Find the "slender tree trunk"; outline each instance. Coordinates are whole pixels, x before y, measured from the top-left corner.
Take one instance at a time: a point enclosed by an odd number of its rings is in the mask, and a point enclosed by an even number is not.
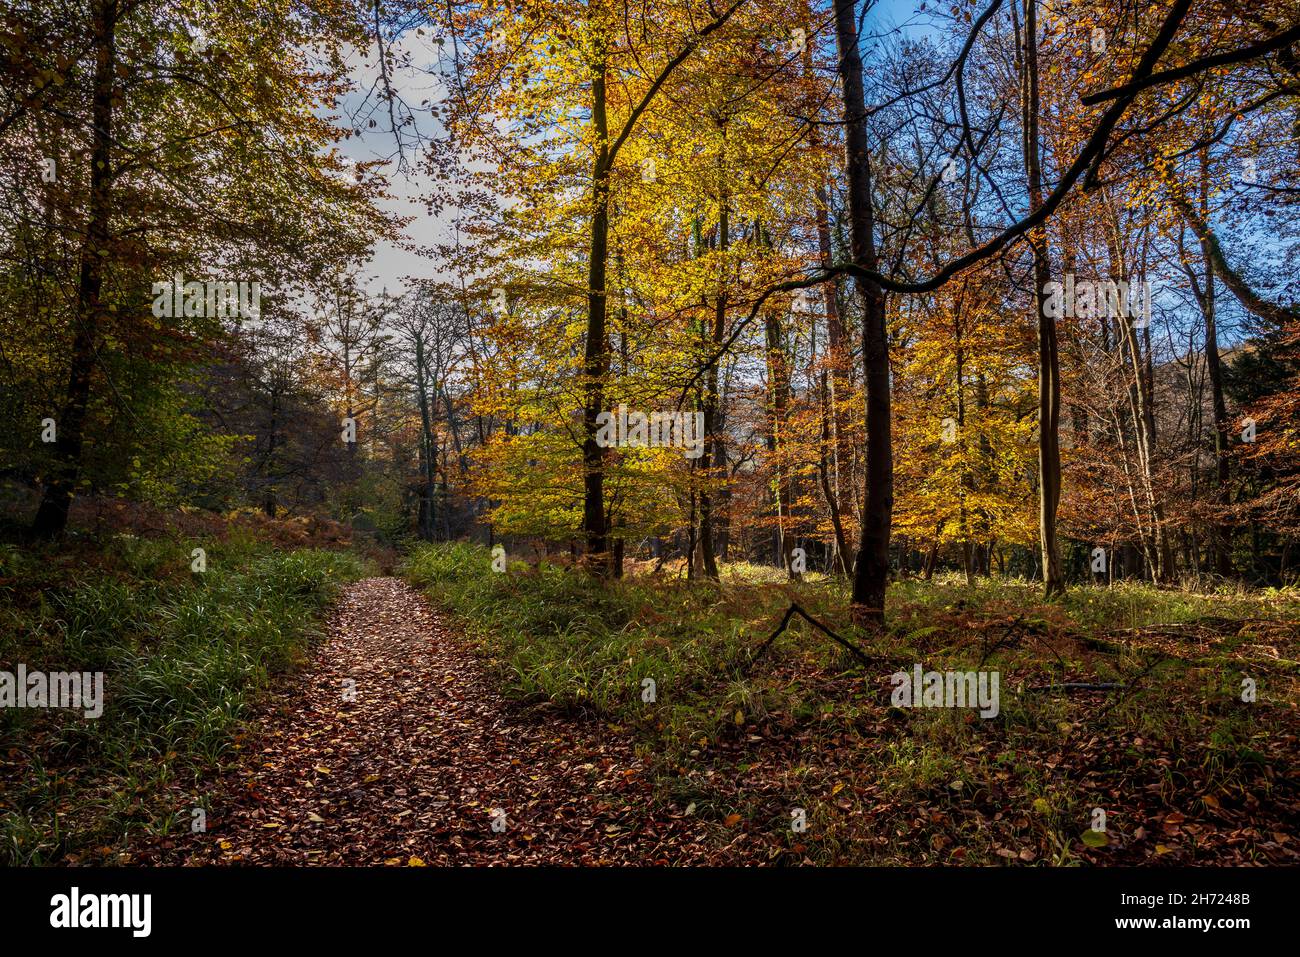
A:
[[[687,540],[685,552],[687,581],[696,579],[698,561],[697,552],[697,533],[698,527],[696,519],[697,513],[696,493],[692,490],[690,494],[690,500],[689,519],[687,525]]]
[[[931,582],[936,565],[939,545],[939,537],[940,527],[936,527],[934,535],[931,542],[931,545],[926,557],[923,569],[923,580],[926,582]]]
[[[846,578],[849,574],[848,556],[849,548],[837,497],[838,489],[838,471],[836,445],[832,432],[832,413],[829,407],[835,402],[831,389],[827,387],[827,375],[822,371],[823,399],[821,437],[822,453],[819,458],[819,485],[831,519],[834,538],[834,569]]]
[[[793,529],[789,527],[791,501],[781,462],[788,411],[789,387],[789,373],[780,320],[774,309],[768,309],[765,314],[765,325],[768,385],[768,432],[766,443],[773,467],[773,494],[777,515],[776,540],[776,559],[793,579],[799,577],[793,570],[792,555],[794,544]]]
[[[1173,561],[1163,503],[1158,493],[1155,475],[1157,434],[1154,410],[1153,380],[1150,362],[1150,343],[1139,337],[1136,318],[1122,315],[1114,317],[1117,330],[1116,342],[1122,342],[1127,353],[1132,376],[1129,391],[1131,410],[1134,424],[1142,493],[1149,515],[1152,534],[1155,577],[1156,582],[1165,582],[1173,577]],[[1110,279],[1126,288],[1130,278],[1123,255],[1118,214],[1111,203],[1106,203],[1107,241],[1110,259]]]
[[[979,415],[980,427],[979,432],[980,470],[986,477],[988,473],[988,463],[993,462],[993,451],[992,444],[985,428],[985,418],[989,403],[987,381],[983,372],[975,376],[975,401]],[[991,536],[988,541],[982,544],[980,551],[981,561],[978,571],[986,577],[992,577],[992,555],[996,538]],[[986,512],[980,516],[983,524],[987,525],[989,517]],[[987,478],[983,481],[987,486]]]
[[[1039,363],[1039,525],[1045,595],[1051,597],[1065,592],[1057,538],[1057,518],[1061,489],[1061,476],[1059,443],[1060,381],[1056,321],[1048,314],[1046,286],[1050,279],[1050,253],[1046,229],[1040,226],[1031,232],[1030,241],[1033,252],[1034,297],[1038,324]],[[1024,0],[1022,104],[1024,135],[1023,149],[1031,212],[1043,206],[1043,191],[1039,142],[1039,99],[1036,26],[1036,0]]]
[[[866,499],[851,602],[854,621],[864,625],[883,628],[889,565],[889,545],[893,505],[893,476],[891,419],[890,370],[883,289],[877,283],[859,278],[856,285],[863,312],[863,360],[866,389]],[[858,266],[875,271],[878,265],[875,241],[862,63],[858,43],[854,0],[834,0],[839,72],[843,96],[851,256]]]
[[[604,526],[612,531],[610,538],[610,573],[617,579],[623,578],[623,559],[627,545],[627,540],[624,536],[627,525],[627,516],[624,511],[623,504],[619,501],[620,495],[615,494],[610,497],[610,514],[604,516]]]
[[[110,217],[113,174],[110,149],[112,143],[118,0],[96,0],[92,3],[95,62],[91,94],[91,137],[88,223],[80,254],[76,312],[76,326],[65,401],[56,425],[53,462],[41,502],[30,529],[33,538],[47,540],[60,535],[66,527],[74,491],[81,476],[81,464],[94,363],[105,311],[102,295],[105,271],[111,257]]]
[[[727,269],[725,255],[729,247],[729,199],[726,187],[725,146],[725,125],[722,130],[722,144],[719,149],[717,174],[719,211],[717,249],[722,255],[718,278],[719,286],[715,301],[710,341],[711,352],[715,357],[707,370],[703,405],[705,444],[701,458],[703,483],[700,492],[700,509],[699,550],[703,574],[716,581],[719,575],[715,554],[713,531],[713,500],[709,482],[714,472],[720,439],[719,408],[719,375],[717,355],[724,340],[727,308],[726,273]]]
[[[1220,355],[1217,340],[1217,309],[1215,293],[1215,268],[1210,235],[1207,229],[1199,237],[1204,267],[1204,286],[1202,302],[1205,325],[1205,355],[1207,374],[1211,389],[1215,439],[1216,477],[1216,503],[1221,507],[1225,506],[1230,475],[1229,426],[1225,399]],[[1222,521],[1217,521],[1214,526],[1215,567],[1218,574],[1229,577],[1233,574],[1231,555],[1231,529]],[[1209,215],[1209,187],[1208,148],[1201,150],[1200,219],[1207,222]]]
[[[822,389],[826,397],[823,415],[826,420],[822,442],[823,448],[829,451],[824,480],[827,487],[826,499],[836,542],[836,566],[839,572],[847,577],[849,573],[851,546],[844,527],[843,517],[846,509],[842,478],[851,460],[844,405],[851,391],[846,374],[849,361],[843,327],[838,307],[837,282],[832,280],[824,284],[822,290],[827,322],[829,377],[823,370]],[[829,267],[832,262],[829,226],[826,205],[828,195],[823,182],[816,190],[818,239],[822,265]]]
[[[822,375],[822,390],[824,395],[821,468],[821,483],[835,538],[835,569],[845,577],[849,577],[851,548],[844,526],[846,502],[842,481],[851,459],[844,404],[851,393],[848,380],[849,358],[838,300],[838,279],[831,279],[822,285],[821,291],[826,318],[829,376],[824,368]],[[833,259],[829,214],[830,204],[827,176],[823,174],[813,191],[819,258],[823,267],[831,267]],[[802,56],[803,73],[811,79],[815,74],[812,58],[812,44],[805,44]],[[807,36],[813,33],[811,7],[805,2],[802,22]],[[809,132],[809,145],[815,148],[821,145],[820,130],[814,125]]]
[[[959,526],[962,544],[963,569],[968,587],[973,586],[975,573],[973,548],[968,501],[974,489],[974,481],[969,462],[969,450],[966,439],[965,400],[965,355],[961,311],[965,298],[964,292],[956,301],[953,331],[955,376],[957,433],[961,460]]]
[[[417,522],[418,536],[425,541],[433,541],[436,520],[435,477],[435,466],[436,447],[427,384],[427,366],[422,337],[417,336],[415,346],[417,394],[421,418],[421,436],[419,457],[421,483]]]
[[[584,465],[584,500],[583,523],[586,546],[584,560],[588,570],[602,577],[609,574],[608,538],[605,522],[603,478],[604,454],[597,440],[598,418],[604,403],[603,385],[608,362],[606,336],[607,295],[606,289],[609,219],[609,149],[606,92],[607,59],[602,39],[597,38],[598,47],[592,67],[592,124],[598,138],[592,176],[592,210],[590,226],[588,300],[588,315],[584,359],[585,388],[583,461]]]
[[[272,479],[275,464],[274,457],[278,444],[278,434],[279,390],[273,379],[271,390],[270,420],[268,434],[267,453],[265,459],[266,467],[265,472],[266,486],[263,493],[263,513],[268,517],[274,519],[277,513],[277,503],[274,483]]]
[[[729,538],[729,517],[730,487],[723,487],[718,490],[716,497],[710,496],[710,550],[708,562],[712,569],[710,573],[711,577],[717,578],[717,555],[726,558]],[[715,437],[712,443],[712,476],[717,480],[725,479],[727,472],[727,453],[725,441],[727,391],[725,387],[719,394],[718,406],[715,412]]]

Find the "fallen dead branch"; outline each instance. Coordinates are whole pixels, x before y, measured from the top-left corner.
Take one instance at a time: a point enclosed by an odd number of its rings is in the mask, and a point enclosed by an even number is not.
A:
[[[885,659],[868,655],[853,643],[839,635],[805,611],[798,603],[792,602],[774,632],[767,638],[741,670],[741,676],[747,676],[752,668],[787,627],[796,613],[840,645],[845,648],[866,665],[872,665]]]

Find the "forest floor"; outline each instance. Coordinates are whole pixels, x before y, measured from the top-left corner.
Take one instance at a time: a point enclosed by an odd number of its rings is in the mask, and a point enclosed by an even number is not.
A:
[[[463,647],[424,598],[399,578],[368,578],[347,587],[323,641],[308,665],[289,678],[251,736],[238,742],[240,756],[208,791],[206,831],[152,840],[137,847],[133,863],[189,864],[370,865],[708,863],[710,850],[701,821],[652,802],[643,763],[629,741],[592,722],[531,718],[492,690],[477,659]],[[743,849],[732,847],[727,860],[743,856]]]
[[[1112,697],[1090,693],[1015,715],[1011,731],[979,730],[968,715],[915,725],[836,665],[819,674],[781,663],[737,701],[732,682],[704,695],[699,714],[721,703],[726,716],[703,734],[690,721],[678,728],[670,711],[647,726],[578,690],[589,704],[565,709],[501,681],[503,661],[462,631],[474,621],[438,610],[402,579],[381,576],[349,584],[308,664],[287,677],[219,777],[203,783],[206,831],[136,840],[125,861],[140,864],[305,864],[419,866],[514,864],[981,863],[1296,863],[1295,711],[1285,708],[1252,731],[1215,721],[1210,739],[1165,730],[1152,722],[1110,724]],[[1087,822],[1098,803],[1110,809],[1108,835],[1093,844]],[[603,667],[569,637],[569,663],[595,676]],[[813,709],[773,703],[775,690],[793,681]],[[1156,698],[1174,714],[1196,706],[1164,685]],[[514,623],[496,619],[497,653]]]
[[[653,786],[646,799],[665,813],[702,821],[713,862],[836,865],[1231,865],[1300,863],[1300,613],[1294,590],[1186,591],[1133,583],[1075,587],[1063,601],[1045,602],[1034,583],[1012,580],[897,582],[890,586],[888,628],[866,632],[849,622],[843,583],[822,577],[786,583],[775,569],[732,563],[718,584],[641,570],[620,581],[599,583],[562,565],[517,561],[497,574],[486,549],[455,543],[418,548],[408,555],[401,572],[446,611],[498,692],[542,721],[573,718],[634,744]],[[1001,713],[986,721],[970,709],[893,707],[891,674],[916,668],[1000,673]],[[754,659],[794,601],[871,656],[868,667],[798,617],[758,659]]]
[[[402,558],[399,577],[375,577],[394,563],[276,530],[276,543],[242,532],[222,536],[199,529],[113,536],[42,551],[0,545],[0,665],[107,671],[107,705],[99,721],[60,709],[0,709],[0,864],[523,864],[1224,865],[1300,863],[1300,593],[1295,589],[1162,590],[1138,583],[1074,587],[1062,601],[1044,602],[1033,583],[1011,580],[894,582],[886,630],[866,633],[848,621],[844,583],[816,576],[792,583],[771,567],[728,564],[721,582],[689,581],[647,565],[619,581],[599,582],[556,563],[512,560],[500,573],[488,549],[464,543],[415,547]],[[890,673],[917,666],[1001,674],[1000,714],[985,721],[969,708],[895,708]],[[863,649],[865,665],[798,617],[755,659],[793,601]],[[190,567],[196,541],[207,547],[207,572]]]

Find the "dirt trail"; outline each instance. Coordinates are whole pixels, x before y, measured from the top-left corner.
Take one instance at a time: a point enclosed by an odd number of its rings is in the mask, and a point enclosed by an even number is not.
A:
[[[426,600],[399,578],[366,579],[348,587],[310,664],[281,684],[275,700],[227,773],[208,785],[207,831],[138,848],[139,863],[376,864],[491,864],[704,863],[707,853],[701,822],[672,809],[653,810],[641,763],[627,741],[597,723],[533,717],[513,709],[491,689],[474,657],[461,646]],[[355,700],[347,700],[348,681],[355,681]]]

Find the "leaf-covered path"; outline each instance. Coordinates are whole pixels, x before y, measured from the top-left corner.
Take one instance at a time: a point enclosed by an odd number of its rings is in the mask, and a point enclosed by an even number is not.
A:
[[[531,717],[512,709],[491,689],[474,657],[460,645],[425,599],[399,578],[361,580],[347,589],[310,664],[285,682],[254,736],[241,742],[239,760],[207,789],[207,830],[138,848],[138,863],[377,864],[562,864],[703,862],[707,854],[701,821],[677,811],[654,809],[640,763],[628,742],[595,723]],[[355,700],[344,693],[355,680]]]

